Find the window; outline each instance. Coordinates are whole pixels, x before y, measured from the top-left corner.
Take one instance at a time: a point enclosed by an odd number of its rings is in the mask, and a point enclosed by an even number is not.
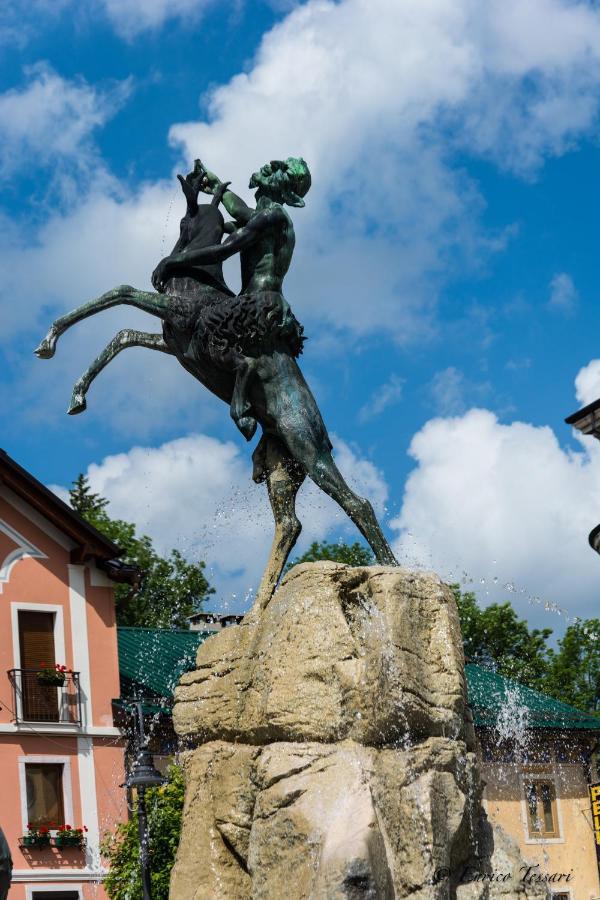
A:
[[[81,896],[78,890],[39,891],[35,890],[32,895],[32,900],[81,900]]]
[[[28,821],[32,824],[38,826],[57,826],[65,823],[63,792],[63,765],[55,763],[25,764],[27,809]]]
[[[55,662],[54,623],[54,614],[47,612],[19,610],[18,617],[19,637],[21,668],[20,681],[24,719],[35,721],[58,721],[58,693],[56,688],[40,686],[35,673],[43,666],[53,667]]]
[[[55,659],[54,628],[54,614],[49,612],[19,610],[18,615],[20,653],[21,661],[21,668],[38,670],[42,664],[49,666],[54,665]]]
[[[534,838],[558,838],[558,824],[556,808],[556,796],[553,782],[540,780],[525,781],[525,796],[526,800],[529,837]]]
[[[35,890],[32,895],[32,900],[81,900],[81,896],[79,890],[39,891]]]

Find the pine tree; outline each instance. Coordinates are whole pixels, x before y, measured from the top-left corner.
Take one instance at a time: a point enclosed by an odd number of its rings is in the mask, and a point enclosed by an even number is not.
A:
[[[70,502],[72,508],[89,521],[93,518],[102,513],[107,506],[109,501],[98,494],[92,492],[88,477],[81,472],[73,483],[73,487],[69,490]]]
[[[205,565],[203,561],[189,563],[178,550],[172,549],[168,556],[162,556],[155,550],[151,537],[137,534],[135,524],[119,519],[112,519],[107,512],[109,501],[98,494],[92,492],[87,477],[80,473],[69,492],[73,508],[106,537],[123,550],[123,561],[137,566],[144,572],[141,584],[133,593],[129,585],[119,584],[115,586],[115,596],[118,625],[157,628],[189,628],[188,617],[199,610],[208,596],[214,592],[204,574]]]

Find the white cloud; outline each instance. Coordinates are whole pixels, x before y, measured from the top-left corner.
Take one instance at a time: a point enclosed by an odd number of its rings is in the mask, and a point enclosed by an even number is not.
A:
[[[469,397],[477,397],[480,401],[491,392],[491,385],[487,382],[476,383],[467,379],[462,371],[452,365],[436,373],[432,379],[430,386],[430,391],[435,411],[440,415],[445,416],[461,414],[466,409]]]
[[[54,216],[38,230],[35,243],[18,238],[10,229],[10,223],[0,222],[0,231],[4,232],[0,251],[5,278],[2,288],[5,298],[2,308],[2,328],[5,336],[38,325],[41,309],[52,307],[61,313],[119,284],[132,283],[143,289],[151,289],[150,275],[157,260],[170,251],[178,229],[179,216],[168,216],[170,202],[180,194],[179,185],[162,183],[142,185],[136,192],[123,191],[107,193],[92,186],[74,209]],[[14,297],[27,297],[27,304],[14,303]],[[101,319],[91,320],[96,328]],[[89,321],[78,329],[91,326]]]
[[[106,18],[119,36],[127,41],[131,41],[146,32],[159,30],[168,20],[179,19],[184,28],[197,27],[199,20],[207,9],[218,5],[215,0],[86,0],[78,3],[73,0],[29,0],[26,9],[21,0],[3,0],[0,9],[0,43],[22,46],[39,34],[42,25],[56,21],[65,11],[82,27],[95,27],[97,18]],[[235,10],[240,0],[233,0],[229,5]],[[226,1],[218,6],[220,14],[227,5]]]
[[[600,398],[600,359],[594,359],[586,366],[581,369],[578,373],[575,380],[576,397],[582,407],[591,403]]]
[[[150,276],[154,263],[170,249],[177,236],[179,215],[167,216],[171,202],[180,192],[178,184],[144,184],[137,192],[110,195],[93,189],[75,210],[54,217],[38,232],[36,244],[30,245],[16,236],[8,223],[0,221],[0,260],[4,274],[2,292],[5,300],[0,307],[0,325],[7,342],[21,332],[27,333],[29,345],[19,367],[19,395],[9,394],[3,402],[22,419],[53,419],[66,409],[73,384],[118,330],[126,326],[161,333],[161,321],[125,305],[79,323],[60,339],[54,360],[38,361],[32,351],[57,315],[73,308],[119,284],[132,283],[143,289],[151,289]],[[141,437],[153,432],[158,433],[176,416],[181,428],[207,425],[216,407],[208,392],[177,364],[175,359],[145,350],[125,350],[99,377],[88,394],[88,411],[73,421],[77,429],[109,421],[114,428]]]
[[[378,416],[386,409],[400,401],[402,394],[405,381],[393,372],[388,381],[378,387],[366,404],[360,408],[358,415],[359,422],[364,423]]]
[[[70,6],[71,0],[30,0],[25,7],[21,0],[4,0],[0,6],[0,45],[8,45],[12,50],[23,47],[32,38],[39,34],[41,23],[54,20],[59,17],[65,7]]]
[[[484,5],[468,0],[344,0],[338,3],[308,0],[265,35],[250,69],[208,94],[206,121],[173,125],[171,140],[189,160],[198,155],[242,191],[253,168],[272,156],[305,155],[315,176],[306,209],[293,212],[299,241],[285,292],[313,340],[327,332],[329,349],[372,334],[384,334],[399,343],[424,342],[436,333],[436,297],[447,281],[503,247],[508,235],[484,235],[478,221],[484,201],[462,170],[451,167],[454,149],[488,156],[522,174],[534,173],[546,154],[562,152],[590,126],[597,109],[600,59],[600,12],[586,4],[555,0],[494,0]],[[121,282],[147,287],[150,272],[173,241],[181,209],[177,183],[142,184],[131,190],[108,180],[79,193],[77,205],[48,219],[36,233],[21,234],[0,221],[3,335],[45,327],[52,316]],[[79,98],[74,107],[64,100],[70,143],[56,128],[49,136],[49,152],[66,154],[71,146],[83,148],[78,159],[96,159],[88,138],[107,111],[96,88],[63,80],[47,70],[32,78],[38,92],[48,91],[50,110],[62,95]],[[140,23],[186,12],[188,0],[149,4]],[[17,113],[12,148],[27,138],[28,115]],[[134,360],[151,357],[131,353],[116,364],[119,370],[135,378]],[[110,321],[134,323],[132,311],[113,315]],[[45,108],[32,131],[42,141]],[[40,391],[53,376],[37,368]],[[84,344],[93,327],[86,322],[77,332]],[[133,17],[138,3],[125,2],[118,7]],[[104,335],[106,326],[97,321],[92,332]],[[75,110],[71,124],[66,112]]]
[[[209,6],[213,4],[215,0],[99,0],[117,33],[130,40],[145,31],[159,29],[168,19],[177,18],[184,19],[184,26],[196,25],[199,17]]]
[[[22,167],[32,171],[31,189],[39,196],[44,193],[44,180],[39,169],[47,166],[68,163],[74,179],[81,174],[82,167],[87,169],[96,156],[89,139],[94,131],[104,125],[128,96],[131,86],[129,80],[102,91],[81,80],[69,80],[62,77],[44,62],[26,69],[26,82],[22,87],[9,89],[0,95],[0,178],[6,179]]]
[[[439,288],[441,268],[461,264],[449,259],[450,248],[472,257],[485,252],[476,224],[480,200],[472,186],[447,166],[447,150],[457,144],[523,174],[533,174],[545,155],[562,152],[593,123],[597,111],[600,68],[600,14],[587,5],[551,0],[531,0],[525,12],[519,0],[479,4],[466,0],[437,0],[428,4],[411,0],[355,0],[333,3],[319,1],[302,4],[264,38],[251,69],[208,94],[208,121],[178,124],[171,129],[171,140],[183,147],[188,159],[199,154],[242,189],[252,169],[273,156],[303,155],[312,167],[315,185],[306,210],[296,217],[301,235],[298,264],[290,282],[308,311],[362,335],[385,326],[399,340],[419,338],[429,330],[432,299]],[[323,270],[335,272],[331,285]],[[244,141],[244,155],[239,155],[240,134]]]
[[[567,273],[562,272],[554,275],[550,283],[550,295],[548,303],[550,307],[557,310],[565,313],[569,313],[573,312],[577,304],[578,298],[578,293],[571,276]]]
[[[434,375],[431,385],[431,393],[436,408],[441,415],[449,415],[462,412],[465,405],[465,378],[463,373],[454,367],[448,367]]]
[[[234,442],[223,442],[205,435],[196,434],[168,442],[158,447],[133,447],[129,452],[106,457],[100,463],[91,465],[87,472],[92,490],[110,499],[110,514],[136,523],[140,532],[151,534],[161,552],[168,552],[174,545],[190,559],[205,559],[210,581],[218,589],[217,597],[236,609],[244,608],[244,597],[256,588],[268,556],[273,533],[273,524],[265,487],[252,484],[249,454],[242,456]],[[293,553],[298,553],[313,540],[344,534],[354,541],[359,535],[338,507],[311,483],[302,487],[297,509],[304,526],[303,536]],[[372,463],[361,457],[347,443],[335,439],[337,464],[353,488],[368,497],[381,516],[387,496],[387,487],[381,474]],[[54,487],[56,491],[64,497],[64,489]]]
[[[433,568],[451,580],[460,581],[466,572],[481,599],[512,600],[521,614],[538,622],[543,618],[540,608],[546,602],[566,608],[571,615],[596,615],[600,561],[587,544],[587,535],[600,519],[600,449],[592,438],[581,438],[581,451],[563,450],[551,428],[516,422],[504,426],[489,410],[473,408],[460,417],[430,420],[413,438],[409,452],[417,464],[406,483],[401,513],[391,525],[400,531],[395,546],[401,561]],[[546,625],[557,627],[561,624],[546,618]],[[535,606],[527,606],[526,599],[533,599]]]

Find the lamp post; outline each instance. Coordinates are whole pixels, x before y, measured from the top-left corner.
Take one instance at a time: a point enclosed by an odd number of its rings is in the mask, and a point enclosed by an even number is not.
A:
[[[146,789],[164,784],[165,780],[156,769],[148,745],[148,740],[144,728],[143,707],[141,699],[133,703],[135,723],[135,737],[136,757],[126,779],[126,787],[137,789],[138,805],[138,824],[140,843],[140,858],[143,900],[151,900],[151,886],[149,852],[149,835],[145,796]]]
[[[600,398],[565,419],[566,424],[570,425],[585,435],[591,435],[600,441]],[[590,545],[596,552],[600,554],[600,523],[589,533],[588,540]]]

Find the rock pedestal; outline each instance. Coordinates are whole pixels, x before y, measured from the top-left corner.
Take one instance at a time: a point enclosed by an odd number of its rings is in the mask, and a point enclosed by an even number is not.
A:
[[[394,898],[477,900],[526,896],[517,882],[490,882],[491,873],[518,872],[521,863],[506,836],[494,835],[482,812],[475,734],[467,705],[462,644],[454,595],[436,576],[390,567],[350,567],[332,562],[297,565],[287,576],[262,616],[252,610],[239,626],[229,627],[201,645],[196,670],[183,676],[175,694],[174,723],[179,736],[192,748],[182,754],[187,783],[182,835],[171,883],[171,900],[371,900]]]

